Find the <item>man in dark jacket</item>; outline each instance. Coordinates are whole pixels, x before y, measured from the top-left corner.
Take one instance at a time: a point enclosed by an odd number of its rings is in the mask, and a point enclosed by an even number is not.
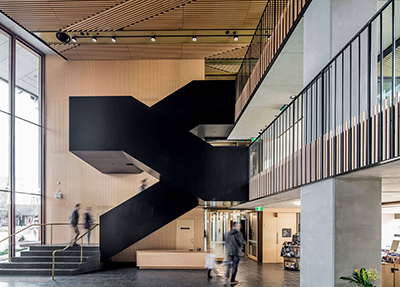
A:
[[[75,204],[75,208],[72,212],[71,216],[70,217],[70,224],[75,234],[74,240],[73,238],[71,242],[72,242],[76,240],[80,234],[78,226],[79,218],[80,203]],[[74,246],[78,246],[78,244],[74,242]]]
[[[225,285],[229,279],[230,275],[230,270],[232,267],[232,276],[230,279],[230,284],[236,284],[240,282],[236,281],[236,276],[240,259],[242,255],[242,247],[246,244],[241,233],[238,229],[240,228],[240,225],[233,221],[232,229],[226,234],[226,239],[225,239],[227,258],[229,263],[226,265],[226,269],[224,283]]]

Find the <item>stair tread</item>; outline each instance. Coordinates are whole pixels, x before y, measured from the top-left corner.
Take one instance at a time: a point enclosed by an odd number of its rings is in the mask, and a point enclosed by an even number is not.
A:
[[[4,263],[0,263],[0,266],[4,264],[33,264],[37,265],[40,264],[52,264],[52,262],[6,262]],[[58,264],[79,264],[82,262],[55,262],[56,266]],[[81,263],[85,263],[87,262],[83,262]]]
[[[53,256],[25,256],[21,257],[15,257],[18,258],[22,258],[27,259],[25,258],[31,259],[44,258],[48,259],[46,258],[53,258]],[[61,257],[64,259],[73,258],[81,258],[81,256],[79,255],[75,256],[65,256]],[[85,259],[92,258],[92,256],[91,256],[82,256],[82,258],[87,258]],[[57,258],[57,255],[56,256]]]
[[[2,270],[5,271],[31,271],[35,272],[48,271],[52,271],[52,269],[51,268],[47,269],[47,268],[40,269],[16,268],[8,268],[10,269],[0,269],[0,273]],[[73,268],[75,269],[53,269],[56,271],[75,271],[80,270],[77,268]]]

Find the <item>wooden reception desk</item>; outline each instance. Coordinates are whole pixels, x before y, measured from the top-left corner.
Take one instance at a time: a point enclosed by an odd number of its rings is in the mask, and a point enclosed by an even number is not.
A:
[[[136,256],[137,263],[137,267],[144,269],[205,269],[206,252],[196,251],[165,250],[138,250]]]

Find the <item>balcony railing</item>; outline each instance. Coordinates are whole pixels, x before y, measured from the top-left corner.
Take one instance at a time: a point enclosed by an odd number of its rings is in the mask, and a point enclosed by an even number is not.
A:
[[[370,166],[399,156],[400,61],[400,46],[400,27],[399,23],[400,7],[394,0],[389,0],[378,12],[320,72],[291,103],[266,129],[250,147],[250,198],[253,199],[298,187],[310,183]]]
[[[237,120],[250,98],[256,90],[256,89],[263,79],[284,45],[284,44],[296,26],[311,0],[269,0],[266,6],[243,61],[236,78],[236,96],[235,119]]]

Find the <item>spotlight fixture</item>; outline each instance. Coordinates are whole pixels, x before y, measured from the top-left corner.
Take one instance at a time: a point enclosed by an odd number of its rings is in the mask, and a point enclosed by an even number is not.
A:
[[[197,41],[197,37],[196,36],[192,36],[192,41]]]
[[[151,39],[152,42],[155,42],[156,41],[156,37],[152,36]]]
[[[270,35],[267,35],[267,40],[271,39],[270,38]]]
[[[64,43],[69,43],[70,41],[70,37],[67,33],[63,32],[57,32],[56,34],[56,38],[60,41]]]
[[[76,37],[73,37],[71,38],[72,42],[76,43],[77,41]]]
[[[116,38],[117,37],[111,37],[111,41],[115,43],[117,41]]]
[[[234,41],[238,41],[239,40],[239,36],[235,35],[233,38]]]
[[[290,99],[292,99],[292,100],[296,98],[296,95],[292,95],[291,94]]]
[[[95,42],[97,42],[97,37],[92,37],[92,41]]]

